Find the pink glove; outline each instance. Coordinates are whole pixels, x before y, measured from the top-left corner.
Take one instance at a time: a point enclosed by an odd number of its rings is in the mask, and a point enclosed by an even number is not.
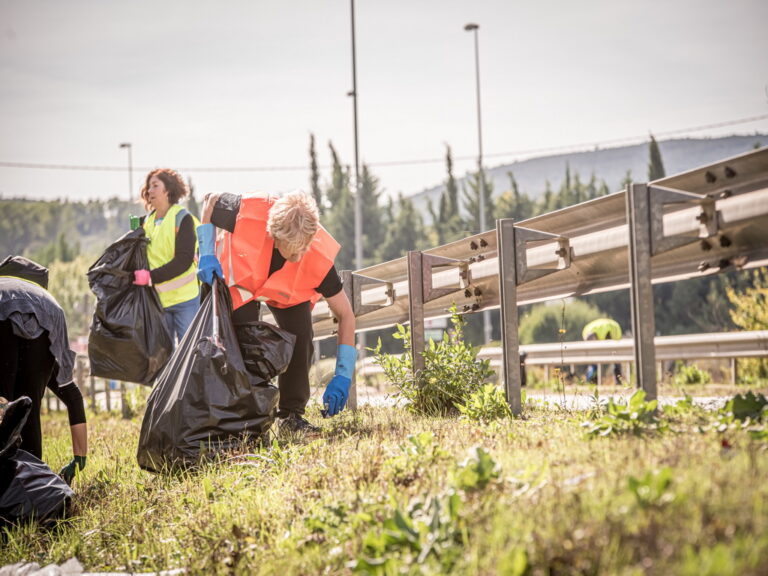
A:
[[[145,269],[134,270],[134,276],[135,278],[133,284],[141,286],[152,286],[150,271]]]

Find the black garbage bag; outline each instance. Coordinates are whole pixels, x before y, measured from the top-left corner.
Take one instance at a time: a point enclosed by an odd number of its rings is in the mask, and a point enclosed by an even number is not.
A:
[[[279,391],[268,379],[247,370],[231,319],[231,302],[228,290],[220,281],[214,281],[215,286],[205,298],[190,327],[163,372],[159,375],[148,399],[139,439],[137,461],[142,468],[155,472],[170,471],[196,465],[203,459],[231,449],[247,439],[260,439],[270,428],[275,418]],[[266,352],[271,359],[290,359],[293,348],[293,336],[273,327],[274,334],[281,336],[272,340],[275,350],[267,346]],[[281,366],[276,364],[273,369],[279,374],[287,368],[288,362]]]
[[[20,522],[35,520],[43,525],[48,524],[65,515],[74,493],[66,483],[43,462],[31,454],[18,448],[21,438],[21,431],[32,408],[32,402],[30,398],[23,396],[6,406],[0,422],[0,527]]]
[[[88,350],[92,376],[146,384],[150,384],[165,365],[172,353],[173,345],[164,320],[164,311],[156,291],[151,287],[133,285],[134,270],[149,268],[146,252],[147,239],[143,229],[139,228],[126,234],[106,249],[104,253],[89,269],[87,274],[90,287],[98,300],[90,329]]]
[[[251,373],[265,380],[270,380],[283,372],[287,367],[291,359],[296,339],[295,335],[266,322],[257,321],[251,323],[235,325],[235,331],[246,368]]]

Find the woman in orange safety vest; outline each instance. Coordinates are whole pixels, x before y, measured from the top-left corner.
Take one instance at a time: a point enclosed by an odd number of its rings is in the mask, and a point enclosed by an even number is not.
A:
[[[198,276],[202,282],[210,284],[216,275],[228,284],[233,303],[233,323],[240,324],[258,320],[260,302],[266,303],[279,326],[297,336],[294,352],[287,370],[277,378],[280,395],[278,410],[281,431],[315,432],[319,430],[303,417],[310,396],[309,373],[314,350],[311,308],[320,297],[325,297],[331,311],[338,320],[337,356],[335,373],[326,388],[323,398],[327,416],[333,416],[345,407],[356,361],[355,336],[355,318],[334,263],[340,246],[320,224],[317,207],[313,198],[302,192],[295,192],[284,196],[219,194],[208,195],[205,199],[201,226],[197,229],[200,257]],[[215,251],[215,226],[224,231]]]

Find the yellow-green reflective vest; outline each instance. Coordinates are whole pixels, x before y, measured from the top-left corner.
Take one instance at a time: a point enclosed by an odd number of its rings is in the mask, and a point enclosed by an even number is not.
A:
[[[175,254],[176,234],[181,221],[189,212],[177,204],[173,204],[160,223],[156,225],[156,212],[152,212],[146,219],[144,224],[145,234],[150,241],[147,250],[150,269],[154,269],[166,264],[172,260]],[[168,281],[154,285],[159,295],[161,303],[165,308],[191,300],[199,296],[199,287],[196,275],[196,266],[194,260],[189,268],[182,274]],[[195,229],[200,223],[192,214]],[[197,240],[195,246],[197,252]]]
[[[612,339],[617,340],[621,339],[622,333],[621,327],[615,320],[608,318],[599,318],[587,324],[584,328],[582,334],[583,339],[586,340],[591,333],[595,334],[598,340]]]

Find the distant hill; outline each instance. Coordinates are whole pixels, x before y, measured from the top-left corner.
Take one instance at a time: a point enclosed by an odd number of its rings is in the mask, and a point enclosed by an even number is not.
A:
[[[554,192],[558,190],[564,178],[566,166],[570,167],[571,175],[578,173],[582,182],[588,182],[593,172],[599,182],[604,179],[612,193],[619,190],[629,169],[633,181],[647,182],[648,161],[648,142],[634,145],[539,157],[493,167],[486,167],[487,177],[494,182],[494,198],[510,188],[509,172],[513,172],[521,192],[527,194],[533,199],[537,199],[545,192],[547,179]],[[672,139],[658,142],[667,176],[682,172],[750,151],[756,147],[768,145],[768,134],[755,133],[754,135],[737,135],[715,138],[687,139]],[[427,214],[426,201],[431,198],[434,205],[445,187],[442,183],[411,196],[412,201],[422,214]],[[461,190],[467,175],[457,179]]]

